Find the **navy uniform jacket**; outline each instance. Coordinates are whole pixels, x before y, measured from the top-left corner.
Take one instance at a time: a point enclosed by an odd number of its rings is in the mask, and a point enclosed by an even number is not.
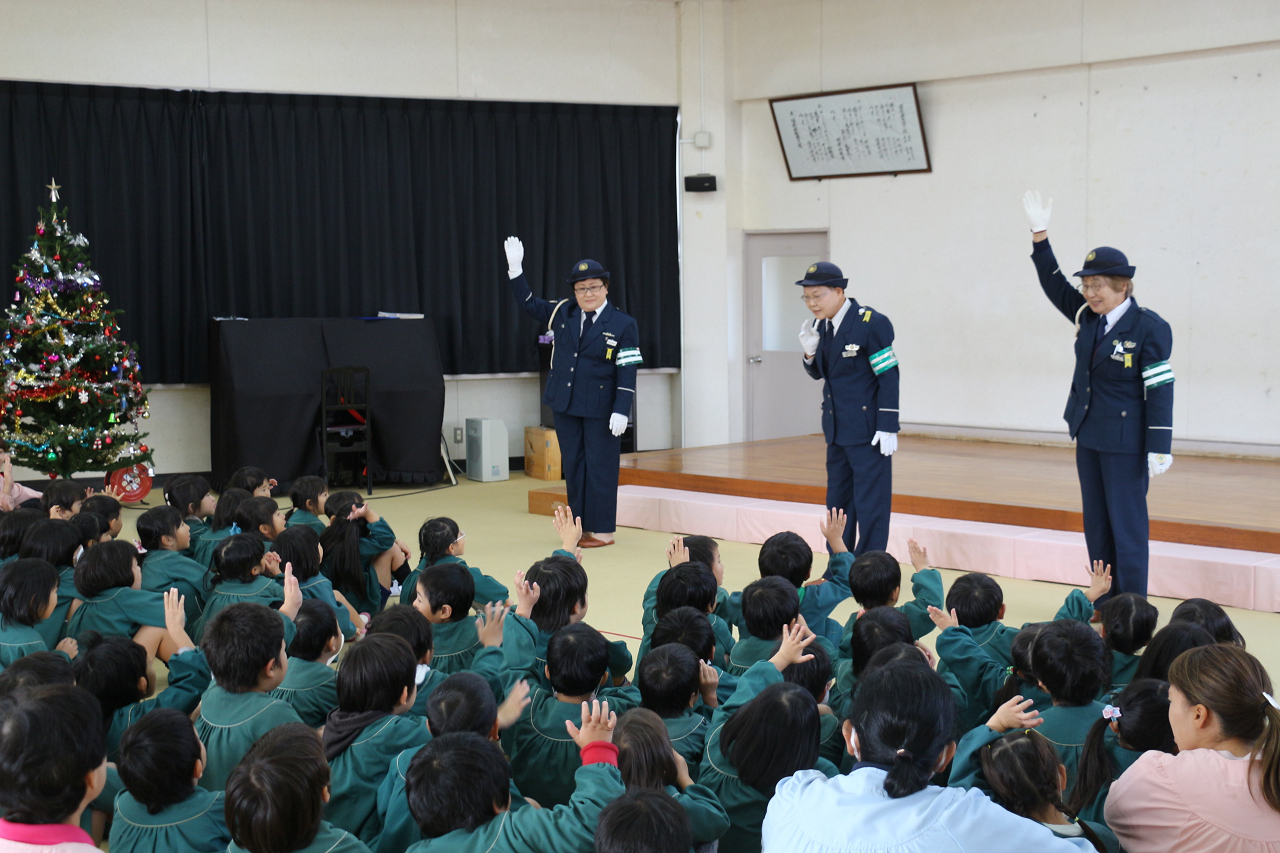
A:
[[[580,341],[581,313],[574,300],[568,299],[553,303],[533,296],[525,276],[521,275],[509,281],[512,291],[525,313],[545,322],[554,334],[552,362],[543,401],[555,412],[580,417],[604,418],[613,413],[629,415],[634,401],[636,371],[642,360],[638,343],[638,327],[635,319],[606,303]]]
[[[1156,312],[1140,307],[1135,300],[1095,348],[1099,323],[1106,318],[1089,310],[1084,296],[1070,285],[1062,273],[1047,240],[1033,244],[1032,258],[1046,296],[1067,318],[1079,323],[1075,345],[1076,363],[1068,402],[1063,415],[1078,446],[1101,452],[1143,453],[1171,453],[1171,445],[1174,374],[1168,363],[1172,342],[1171,327]]]
[[[812,362],[804,364],[805,369],[814,379],[824,379],[822,427],[827,444],[849,446],[869,443],[877,431],[895,432],[899,431],[899,368],[892,347],[894,335],[892,325],[888,318],[850,299],[850,305],[840,326],[834,333],[834,339],[827,347],[821,344]]]

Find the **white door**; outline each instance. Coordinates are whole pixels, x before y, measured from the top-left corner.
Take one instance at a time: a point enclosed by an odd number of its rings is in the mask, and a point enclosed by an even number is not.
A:
[[[802,366],[802,352],[798,337],[802,320],[813,317],[801,300],[802,289],[795,285],[812,263],[829,258],[827,232],[798,232],[794,233],[749,233],[745,236],[746,278],[744,341],[746,345],[745,421],[747,441],[811,434],[821,431],[822,382],[810,378]]]

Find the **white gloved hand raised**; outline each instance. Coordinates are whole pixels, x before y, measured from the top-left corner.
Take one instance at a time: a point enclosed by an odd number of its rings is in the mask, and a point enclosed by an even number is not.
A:
[[[1173,460],[1172,454],[1147,453],[1149,476],[1155,477],[1167,471],[1171,465]]]
[[[1050,198],[1047,204],[1042,204],[1039,192],[1030,190],[1025,193],[1023,200],[1024,208],[1033,233],[1046,231],[1051,216],[1052,198]]]
[[[810,359],[815,356],[820,340],[820,335],[817,329],[818,320],[809,320],[807,319],[802,322],[799,338],[806,359]]]
[[[629,420],[627,416],[622,414],[614,413],[610,415],[609,428],[611,432],[615,437],[620,436],[624,433],[628,425]]]
[[[898,440],[897,432],[877,431],[871,443],[873,445],[879,444],[880,452],[886,457],[891,456],[896,452]]]
[[[504,242],[504,249],[507,257],[509,278],[513,279],[519,276],[522,272],[522,263],[524,255],[524,249],[521,241],[516,236],[510,236]]]

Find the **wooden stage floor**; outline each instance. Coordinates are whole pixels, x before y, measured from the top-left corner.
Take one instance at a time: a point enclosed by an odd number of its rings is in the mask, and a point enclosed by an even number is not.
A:
[[[1062,530],[1082,530],[1081,501],[1072,448],[903,436],[893,460],[893,511],[904,513]],[[1169,471],[1152,481],[1148,497],[1152,540],[1280,553],[1280,462],[1214,457],[1178,455]],[[818,504],[825,502],[825,442],[821,435],[623,455],[619,483]]]

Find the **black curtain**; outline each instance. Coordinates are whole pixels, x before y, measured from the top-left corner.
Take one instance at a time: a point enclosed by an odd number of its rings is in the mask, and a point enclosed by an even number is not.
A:
[[[525,269],[536,293],[550,299],[570,295],[565,278],[573,261],[595,257],[613,273],[609,299],[638,319],[646,367],[679,367],[679,289],[674,107],[517,103],[177,91],[0,81],[0,263],[24,252],[51,177],[57,177],[71,226],[89,237],[91,258],[121,316],[122,333],[139,349],[145,382],[208,382],[208,317],[359,317],[389,311],[425,313],[435,326],[443,370],[452,374],[537,370],[536,326],[508,296],[502,240],[520,235],[526,247]]]

